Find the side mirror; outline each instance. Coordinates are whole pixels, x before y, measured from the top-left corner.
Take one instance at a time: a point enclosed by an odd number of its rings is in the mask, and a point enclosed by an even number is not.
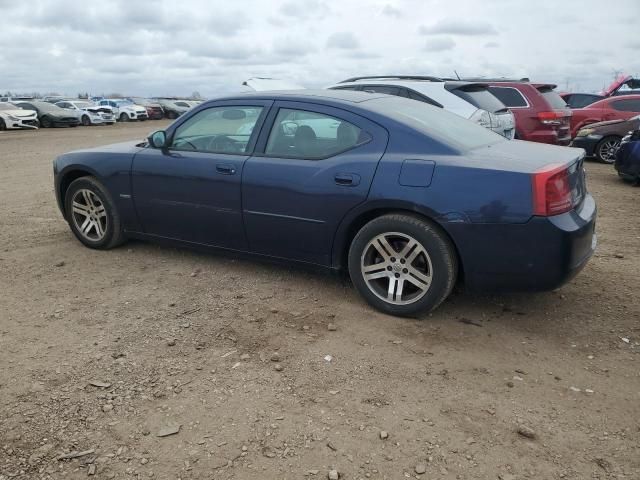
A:
[[[167,148],[167,140],[165,131],[160,130],[155,132],[154,132],[147,138],[150,145],[154,148]]]

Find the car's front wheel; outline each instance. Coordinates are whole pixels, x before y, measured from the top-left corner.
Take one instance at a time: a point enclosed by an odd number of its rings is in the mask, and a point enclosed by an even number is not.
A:
[[[81,122],[83,126],[87,126],[91,125],[91,121],[88,115],[83,115],[81,121]]]
[[[620,146],[621,138],[616,136],[607,136],[600,141],[597,145],[595,151],[596,158],[601,162],[610,164],[614,163],[616,158],[616,154]]]
[[[438,227],[425,219],[416,216],[403,214],[388,214],[374,219],[361,228],[352,241],[348,256],[349,272],[353,283],[362,296],[374,307],[386,313],[403,316],[412,316],[435,309],[451,293],[457,276],[457,257],[454,249],[447,237]]]
[[[88,176],[76,179],[69,186],[65,195],[65,211],[68,222],[73,233],[85,246],[96,249],[110,249],[122,243],[124,239],[120,217],[113,201],[108,191],[96,178]]]
[[[127,122],[129,119],[128,115],[125,113],[121,113],[119,119],[120,122]]]

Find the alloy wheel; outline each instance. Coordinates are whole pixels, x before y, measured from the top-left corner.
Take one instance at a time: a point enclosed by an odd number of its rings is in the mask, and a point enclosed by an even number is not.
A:
[[[376,236],[367,244],[362,253],[360,265],[361,273],[370,291],[385,302],[396,305],[405,305],[413,303],[421,299],[427,292],[431,286],[433,273],[431,258],[422,244],[409,235],[397,232],[387,232]]]
[[[601,160],[607,163],[613,163],[615,160],[616,154],[620,146],[621,140],[615,138],[611,138],[601,143],[598,149],[599,156]]]
[[[93,191],[86,189],[80,189],[74,195],[72,201],[72,216],[74,224],[80,234],[86,239],[90,241],[95,242],[102,240],[106,234],[108,221],[105,205],[101,200]]]

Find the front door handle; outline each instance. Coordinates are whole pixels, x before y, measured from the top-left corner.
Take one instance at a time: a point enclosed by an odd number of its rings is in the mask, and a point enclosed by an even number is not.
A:
[[[360,182],[360,176],[356,174],[346,173],[339,173],[335,175],[334,180],[337,185],[346,186],[357,186]]]
[[[221,174],[228,175],[232,175],[236,173],[236,170],[234,166],[229,164],[217,164],[216,167],[216,171]]]

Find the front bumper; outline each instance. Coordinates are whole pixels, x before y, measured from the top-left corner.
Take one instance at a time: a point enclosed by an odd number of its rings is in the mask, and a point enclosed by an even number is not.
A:
[[[595,250],[597,242],[595,231],[597,209],[593,197],[588,193],[579,208],[563,214],[550,217],[532,217],[526,224],[450,224],[446,226],[455,242],[461,257],[465,284],[471,291],[545,291],[557,288],[570,280],[585,266]]]
[[[616,160],[614,166],[620,176],[629,180],[636,180],[640,179],[640,141],[634,141],[622,144],[616,156]]]
[[[576,137],[574,138],[570,145],[571,147],[580,148],[584,149],[587,156],[594,156],[596,146],[603,137],[598,135],[586,135],[588,136]]]
[[[17,116],[18,120],[5,120],[5,124],[7,129],[38,129],[37,118],[31,119],[19,119]]]

